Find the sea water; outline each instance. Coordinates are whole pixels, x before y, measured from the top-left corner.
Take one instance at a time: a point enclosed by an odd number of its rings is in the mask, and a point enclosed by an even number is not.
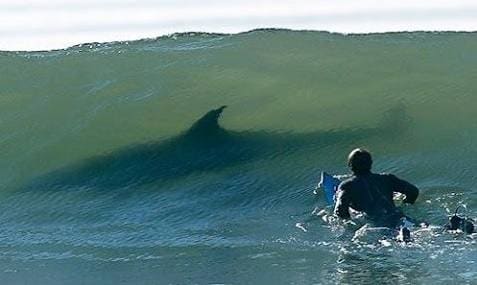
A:
[[[476,166],[477,158],[477,93],[477,35],[473,33],[402,33],[351,35],[281,30],[259,30],[234,35],[189,33],[132,42],[94,43],[46,52],[0,52],[0,279],[2,284],[419,284],[476,284],[476,237],[439,231],[456,207],[463,204],[462,213],[470,217],[477,217]],[[345,175],[347,153],[355,147],[365,147],[373,153],[375,172],[390,172],[417,185],[422,190],[415,205],[403,208],[408,215],[429,222],[432,228],[414,233],[414,242],[406,245],[377,239],[363,242],[352,241],[353,233],[348,229],[328,223],[313,213],[323,209],[329,212],[323,196],[312,194],[321,170]],[[187,136],[187,130],[204,114],[223,105],[228,105],[219,119],[221,137],[206,132]]]

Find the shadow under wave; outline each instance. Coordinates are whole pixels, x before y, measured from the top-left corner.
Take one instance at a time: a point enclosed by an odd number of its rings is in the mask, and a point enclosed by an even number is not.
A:
[[[211,110],[201,117],[186,132],[162,142],[154,142],[130,146],[104,155],[93,157],[79,163],[59,169],[34,179],[24,188],[30,190],[66,190],[82,188],[105,189],[115,189],[143,185],[153,183],[162,183],[196,173],[216,171],[261,159],[269,159],[299,151],[316,151],[323,147],[341,143],[354,144],[374,136],[385,137],[393,137],[407,128],[410,123],[403,106],[399,106],[387,113],[380,124],[373,128],[359,128],[312,132],[303,134],[260,131],[232,131],[222,128],[218,121],[226,106]]]

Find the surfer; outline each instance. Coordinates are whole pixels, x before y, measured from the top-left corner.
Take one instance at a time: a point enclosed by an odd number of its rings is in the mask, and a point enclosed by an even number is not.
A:
[[[342,182],[338,187],[336,195],[336,204],[334,212],[338,217],[349,220],[350,216],[349,208],[365,213],[369,220],[374,226],[396,228],[406,221],[406,217],[402,211],[395,206],[393,199],[394,192],[398,192],[405,195],[404,203],[413,204],[417,199],[419,192],[418,188],[412,184],[391,174],[376,174],[371,172],[372,162],[371,154],[367,150],[359,149],[352,150],[348,157],[348,165],[353,173],[352,177]]]

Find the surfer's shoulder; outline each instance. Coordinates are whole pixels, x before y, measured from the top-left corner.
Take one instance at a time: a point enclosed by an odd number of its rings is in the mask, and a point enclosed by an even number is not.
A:
[[[348,190],[354,187],[351,186],[356,183],[357,177],[355,176],[351,176],[342,181],[339,185],[339,189],[344,190]]]
[[[379,175],[378,173],[379,179],[377,180],[383,181],[381,182],[385,183],[389,185],[397,185],[401,183],[401,181],[398,177],[393,174],[389,173],[380,173]]]
[[[390,173],[384,172],[377,174],[381,177],[388,179],[394,179],[398,178],[394,175]]]

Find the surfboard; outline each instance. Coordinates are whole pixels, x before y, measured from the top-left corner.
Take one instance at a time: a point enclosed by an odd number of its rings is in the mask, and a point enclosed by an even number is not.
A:
[[[321,172],[321,178],[319,184],[318,182],[318,187],[322,189],[324,193],[325,199],[328,205],[334,205],[335,201],[335,194],[339,185],[341,182],[339,179],[325,172]]]

